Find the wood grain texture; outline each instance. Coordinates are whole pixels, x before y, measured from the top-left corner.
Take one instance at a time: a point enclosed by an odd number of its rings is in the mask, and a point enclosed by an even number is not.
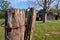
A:
[[[24,10],[18,9],[8,9],[5,15],[5,40],[24,40],[24,36],[25,24],[25,14]]]
[[[36,17],[36,10],[33,8],[31,8],[29,13],[30,13],[28,16],[27,21],[25,33],[25,40],[32,40],[32,37],[35,25],[34,27],[35,23]]]

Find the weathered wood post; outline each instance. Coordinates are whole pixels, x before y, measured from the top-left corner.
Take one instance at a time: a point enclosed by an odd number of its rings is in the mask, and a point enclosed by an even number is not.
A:
[[[24,36],[25,24],[25,12],[23,10],[17,9],[8,9],[5,15],[5,40],[24,40]]]
[[[28,15],[26,27],[25,34],[25,40],[32,40],[32,37],[35,25],[36,16],[36,12],[35,8],[31,8],[30,10],[30,14]]]

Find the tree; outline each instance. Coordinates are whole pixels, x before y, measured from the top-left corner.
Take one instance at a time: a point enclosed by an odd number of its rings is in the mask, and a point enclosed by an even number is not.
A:
[[[56,18],[57,21],[59,17],[59,10],[60,0],[57,0],[57,5],[56,3],[55,7],[57,11],[57,18],[56,16],[57,20]]]
[[[33,6],[33,7],[37,7],[38,6],[43,8],[44,10],[43,20],[44,24],[47,20],[47,14],[50,9],[51,5],[55,0],[36,0],[32,2],[30,2],[30,7]]]
[[[57,13],[57,10],[55,9],[50,9],[49,12],[51,12],[55,15],[59,15]]]
[[[4,0],[0,0],[0,8],[1,10],[9,8],[9,6],[10,2]]]
[[[56,0],[43,0],[42,2],[44,3],[40,6],[42,6],[44,11],[43,18],[43,20],[44,24],[47,20],[47,14],[49,11],[51,4]]]
[[[4,18],[4,16],[6,9],[10,7],[9,4],[10,6],[10,2],[4,0],[0,0],[0,18]]]

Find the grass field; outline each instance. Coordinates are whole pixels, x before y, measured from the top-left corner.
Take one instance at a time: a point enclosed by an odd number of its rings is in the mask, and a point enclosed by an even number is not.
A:
[[[0,25],[0,40],[4,40],[4,27]],[[4,19],[0,19],[0,24],[4,22]]]
[[[47,23],[43,23],[42,21],[36,21],[35,30],[33,36],[33,40],[60,40],[60,20],[56,20],[58,21],[54,20],[52,21],[47,21]],[[2,27],[0,26],[0,40],[4,40],[4,27]],[[4,21],[2,20],[0,20],[0,24]]]
[[[60,20],[57,21],[55,20],[51,21],[47,21],[49,22],[45,23],[38,21],[36,23],[34,34],[33,40],[60,40]]]

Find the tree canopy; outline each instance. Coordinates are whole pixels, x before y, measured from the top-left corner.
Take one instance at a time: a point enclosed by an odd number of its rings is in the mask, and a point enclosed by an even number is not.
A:
[[[9,2],[5,0],[0,0],[0,18],[4,18],[4,16],[6,9],[10,7],[10,2]]]

